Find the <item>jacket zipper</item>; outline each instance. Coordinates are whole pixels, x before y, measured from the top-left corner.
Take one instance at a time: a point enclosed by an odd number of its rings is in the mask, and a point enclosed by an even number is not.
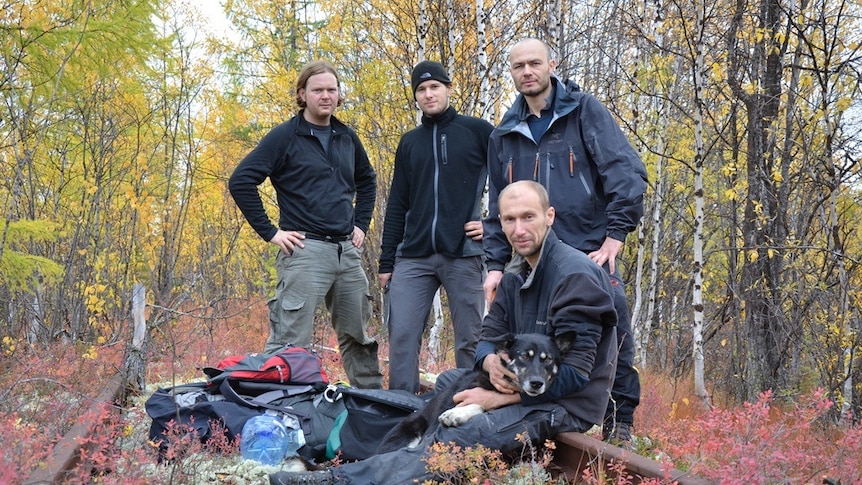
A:
[[[437,134],[438,125],[435,123],[432,130],[432,139],[434,159],[434,180],[433,184],[434,190],[433,194],[434,200],[434,212],[431,227],[431,240],[432,250],[435,254],[437,252],[436,239],[436,231],[439,209],[439,165],[441,156],[439,150],[445,149],[445,136],[444,134],[440,142],[441,145],[438,151]]]
[[[540,153],[537,151],[534,164],[533,177],[533,181],[538,181],[539,163],[540,157]]]
[[[574,154],[574,149],[570,145],[569,150],[569,163],[570,177],[574,177],[576,163],[577,161]],[[588,197],[592,198],[592,190],[584,177],[583,170],[577,170],[578,177]]]

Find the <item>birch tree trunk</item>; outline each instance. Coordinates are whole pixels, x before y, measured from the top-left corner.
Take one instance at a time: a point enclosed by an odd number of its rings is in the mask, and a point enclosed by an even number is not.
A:
[[[703,133],[704,117],[704,58],[705,0],[698,0],[696,6],[697,24],[696,28],[694,73],[695,113],[695,161],[694,188],[695,206],[693,242],[693,316],[692,335],[695,394],[708,406],[710,401],[705,386],[704,371],[703,330],[704,316],[703,287],[703,248],[704,198],[703,175],[705,150]]]
[[[637,248],[636,265],[634,289],[634,300],[631,313],[631,321],[632,335],[634,346],[634,363],[640,366],[644,359],[643,333],[641,327],[640,317],[643,304],[643,272],[645,256],[645,234],[643,221],[637,225]]]
[[[426,0],[420,0],[418,8],[418,13],[417,26],[418,30],[417,35],[417,56],[416,63],[423,62],[426,58],[427,38],[429,26],[429,21],[426,9]],[[416,106],[417,110],[416,117],[416,125],[418,126],[421,122],[422,113],[417,104]]]
[[[131,314],[134,326],[132,339],[125,362],[125,381],[128,389],[135,393],[139,393],[146,389],[146,367],[147,329],[145,315],[145,287],[141,284],[135,284],[133,288]]]
[[[454,26],[456,22],[456,18],[454,0],[447,0],[447,22],[450,27],[447,32],[448,52],[448,58],[446,59],[447,71],[449,74],[451,79],[455,71],[455,66],[456,34],[456,30],[451,26]]]
[[[660,155],[656,158],[653,185],[652,203],[646,207],[652,208],[649,218],[652,233],[646,303],[647,311],[643,312],[644,303],[643,286],[646,245],[645,225],[642,221],[638,226],[637,239],[638,243],[634,295],[631,320],[635,350],[635,363],[646,368],[649,342],[655,312],[659,270],[660,244],[663,226],[661,217],[664,200],[664,179],[663,170],[665,162],[666,136],[670,117],[666,113],[668,96],[649,96],[645,106],[638,106],[638,112],[646,113],[649,118],[647,124],[653,126],[655,145],[652,151]],[[651,61],[657,50],[663,49],[664,39],[661,19],[666,17],[660,13],[661,6],[652,1],[647,1],[641,17],[647,30],[646,38],[655,39],[655,43],[645,43],[640,46],[641,62],[645,64],[647,72],[653,68]],[[654,81],[650,81],[650,92],[658,92],[659,88]],[[640,151],[643,158],[652,150],[645,145]]]
[[[484,4],[483,0],[476,0],[476,7],[477,47],[477,61],[481,78],[480,85],[479,97],[476,109],[478,116],[492,123],[495,121],[488,118],[488,107],[490,103],[490,90],[488,58],[486,50],[487,43],[486,30],[487,14],[484,8]],[[483,215],[487,210],[487,195],[483,200]]]
[[[437,362],[439,357],[439,348],[441,331],[444,322],[442,308],[440,293],[440,289],[438,287],[438,291],[435,293],[433,301],[432,308],[434,323],[429,331],[428,344],[428,357],[426,363],[426,368]]]
[[[488,64],[488,58],[486,50],[487,41],[486,34],[486,28],[487,14],[484,8],[484,4],[483,0],[476,0],[476,7],[477,37],[477,57],[481,79],[480,86],[480,94],[477,107],[477,115],[493,124],[494,120],[491,112],[488,108],[490,104],[490,85],[489,80],[490,74]],[[482,195],[480,214],[482,218],[487,217],[489,208],[489,194],[487,177]],[[486,301],[484,314],[488,313],[489,307]]]
[[[651,221],[653,230],[651,244],[650,269],[649,277],[646,316],[644,320],[646,329],[640,333],[640,342],[635,339],[636,354],[641,356],[640,362],[645,368],[648,364],[645,349],[649,349],[650,332],[657,317],[656,311],[659,269],[659,260],[661,252],[661,243],[662,227],[661,223],[662,205],[664,198],[664,176],[663,172],[665,157],[661,156],[657,159],[655,172],[654,193],[654,203],[652,209]],[[664,135],[661,139],[661,153],[664,148]],[[638,321],[633,318],[633,325]],[[634,327],[639,329],[641,325]],[[640,348],[636,347],[640,343]]]

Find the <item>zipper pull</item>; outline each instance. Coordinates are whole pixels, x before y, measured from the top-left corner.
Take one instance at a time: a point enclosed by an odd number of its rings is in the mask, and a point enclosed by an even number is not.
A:
[[[539,165],[540,155],[538,151],[535,158],[533,176],[533,180],[536,181],[538,180],[538,175]]]

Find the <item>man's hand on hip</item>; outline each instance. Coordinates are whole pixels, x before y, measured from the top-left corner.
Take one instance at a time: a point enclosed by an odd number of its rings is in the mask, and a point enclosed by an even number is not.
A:
[[[365,238],[365,232],[354,225],[354,229],[352,235],[351,240],[353,244],[356,248],[360,248],[363,246]]]
[[[595,262],[601,267],[607,262],[609,265],[609,270],[611,274],[615,274],[615,260],[617,255],[623,244],[623,242],[609,237],[606,237],[600,249],[588,254],[589,258]]]
[[[297,247],[300,248],[305,248],[302,242],[305,238],[305,235],[297,231],[286,231],[279,229],[277,232],[269,242],[279,247],[284,254],[291,255]]]
[[[483,237],[483,223],[480,221],[468,221],[464,226],[465,235],[475,241],[481,241]]]
[[[391,280],[392,275],[391,271],[390,273],[379,273],[378,276],[379,283],[381,288],[385,290],[388,289],[388,286]]]

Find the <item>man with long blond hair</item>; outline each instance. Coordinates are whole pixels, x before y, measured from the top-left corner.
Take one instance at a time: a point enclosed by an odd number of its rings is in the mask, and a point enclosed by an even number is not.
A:
[[[304,66],[297,79],[296,98],[300,111],[296,116],[272,129],[241,162],[230,177],[229,188],[234,199],[251,226],[263,239],[280,248],[276,259],[277,283],[274,299],[270,300],[270,333],[264,351],[273,352],[288,344],[310,346],[313,330],[313,319],[316,308],[324,303],[330,311],[347,377],[353,386],[365,388],[381,388],[382,380],[377,353],[378,343],[367,334],[367,323],[371,315],[367,278],[361,264],[361,252],[372,216],[376,195],[376,175],[365,150],[355,131],[336,119],[333,112],[343,103],[338,75],[333,66],[324,61],[314,61]],[[279,208],[279,225],[273,224],[264,209],[258,186],[268,178],[275,189]]]

